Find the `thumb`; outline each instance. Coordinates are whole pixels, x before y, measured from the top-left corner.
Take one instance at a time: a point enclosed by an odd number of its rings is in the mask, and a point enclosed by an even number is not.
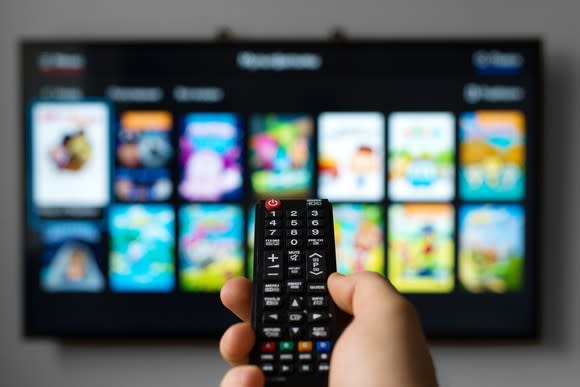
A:
[[[328,287],[331,297],[340,309],[352,315],[357,316],[368,313],[375,314],[376,311],[382,310],[381,305],[399,305],[402,303],[408,303],[394,288],[384,277],[374,272],[364,271],[347,276],[344,276],[338,273],[331,274],[328,279]]]

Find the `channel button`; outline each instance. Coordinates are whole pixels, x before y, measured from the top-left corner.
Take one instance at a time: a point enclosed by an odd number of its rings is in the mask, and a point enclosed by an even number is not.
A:
[[[314,279],[317,280],[324,280],[326,276],[326,266],[325,259],[323,251],[311,251],[307,253],[307,278],[310,280]]]

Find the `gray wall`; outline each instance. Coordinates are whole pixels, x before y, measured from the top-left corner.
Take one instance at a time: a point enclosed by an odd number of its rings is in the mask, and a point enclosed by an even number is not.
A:
[[[397,37],[451,37],[537,35],[543,37],[546,43],[547,93],[544,196],[543,296],[545,337],[540,345],[436,345],[433,350],[442,386],[580,386],[580,315],[577,296],[580,292],[580,239],[578,235],[580,186],[580,152],[574,151],[580,144],[580,24],[577,20],[580,13],[577,0],[481,0],[477,2],[466,0],[392,0],[388,2],[376,0],[339,1],[323,0],[239,0],[230,2],[223,0],[91,0],[0,0],[0,221],[2,226],[0,240],[0,386],[76,387],[81,386],[216,386],[226,368],[217,351],[217,341],[183,345],[157,344],[100,346],[64,345],[48,340],[23,340],[20,334],[20,229],[19,208],[21,204],[17,72],[17,43],[21,37],[211,37],[218,25],[230,25],[239,34],[250,37],[325,37],[332,26],[343,25],[352,36]]]

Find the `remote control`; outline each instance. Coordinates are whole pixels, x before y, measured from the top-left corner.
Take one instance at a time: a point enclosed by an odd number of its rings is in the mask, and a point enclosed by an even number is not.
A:
[[[336,270],[336,264],[332,208],[330,202],[324,199],[290,200],[269,199],[260,201],[256,206],[252,311],[252,325],[256,334],[256,343],[249,360],[262,369],[266,377],[266,386],[285,386],[316,387],[327,386],[331,352],[334,343],[340,334],[345,315],[336,307],[328,293],[326,282],[329,275]]]

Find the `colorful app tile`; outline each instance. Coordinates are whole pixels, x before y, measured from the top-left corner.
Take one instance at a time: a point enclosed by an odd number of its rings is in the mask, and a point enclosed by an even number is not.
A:
[[[251,136],[249,142],[249,163],[251,167],[251,182],[256,198],[264,198],[273,196],[285,198],[306,198],[310,195],[314,164],[313,159],[312,140],[314,124],[312,118],[305,114],[268,114],[262,115],[256,114],[251,117]]]
[[[389,115],[389,171],[388,178],[389,196],[391,200],[402,201],[445,201],[453,199],[455,172],[454,161],[455,153],[454,116],[447,112],[396,112]]]
[[[322,113],[318,119],[318,163],[319,179],[318,196],[338,201],[380,201],[384,198],[385,176],[384,154],[385,132],[384,116],[380,113],[370,112],[366,113]]]
[[[388,277],[394,286],[400,291],[406,293],[447,293],[452,291],[454,287],[454,213],[452,205],[442,204],[407,204],[403,205],[392,205],[389,209],[389,233]]]
[[[173,120],[170,112],[164,111],[126,111],[121,115],[119,131],[117,137],[117,148],[116,150],[118,166],[126,168],[154,168],[167,167],[173,155],[173,151],[170,140],[170,133],[173,124]]]
[[[462,287],[471,293],[490,292],[498,293],[515,292],[521,290],[523,285],[524,265],[524,209],[518,205],[465,205],[460,208],[459,215],[459,277]]]
[[[337,260],[337,271],[345,275],[364,270],[374,271],[384,275],[384,214],[382,206],[367,204],[334,204],[333,209],[335,240]]]
[[[168,200],[171,196],[173,187],[168,169],[159,168],[157,169],[140,169],[118,168],[116,174],[114,188],[116,197],[119,201],[128,202],[156,202]]]
[[[97,227],[91,223],[56,222],[46,224],[43,228],[41,233],[42,247],[43,245],[41,276],[40,280],[42,289],[47,292],[99,292],[103,290],[105,285],[104,277],[98,263],[99,258],[103,256],[101,234]]]
[[[31,136],[33,204],[39,208],[102,208],[108,205],[110,198],[110,126],[111,119],[109,106],[103,102],[35,102],[31,108]]]
[[[180,286],[182,290],[194,292],[218,292],[226,281],[235,276],[240,276],[244,274],[244,251],[243,247],[244,225],[244,216],[241,207],[233,205],[221,204],[196,204],[182,207],[180,211]]]
[[[254,261],[254,254],[255,222],[255,206],[251,206],[248,211],[247,237],[247,262],[246,264],[247,276],[249,279],[253,279]]]
[[[116,292],[168,292],[174,289],[175,284],[174,277],[175,268],[174,259],[175,244],[174,237],[174,212],[171,206],[162,204],[132,205],[117,204],[110,208],[110,231],[111,235],[110,258],[110,270],[109,275],[111,289]]]
[[[192,201],[205,201],[236,200],[241,198],[243,185],[242,156],[242,129],[240,120],[237,115],[229,113],[193,113],[185,116],[180,141],[180,163],[182,167],[182,179],[179,188],[179,192],[184,199]]]
[[[460,116],[460,158],[459,185],[461,198],[467,200],[518,200],[524,198],[525,186],[525,117],[521,111],[476,111],[464,113]]]

